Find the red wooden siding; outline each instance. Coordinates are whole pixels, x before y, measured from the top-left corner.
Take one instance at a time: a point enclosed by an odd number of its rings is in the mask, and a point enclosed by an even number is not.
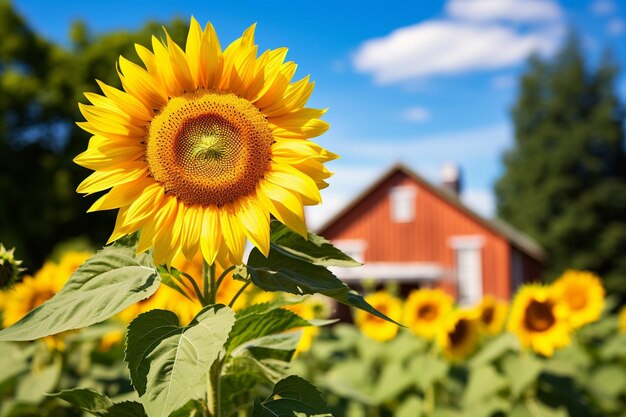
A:
[[[400,170],[396,170],[347,212],[333,221],[322,230],[321,234],[330,240],[349,239],[361,239],[368,243],[363,257],[365,262],[421,262],[436,263],[445,268],[449,279],[454,280],[455,253],[449,239],[456,236],[480,236],[484,239],[481,250],[482,258],[483,293],[509,299],[511,295],[511,262],[510,245],[506,238],[496,233],[478,220],[452,205],[442,197]],[[412,187],[416,190],[414,222],[406,223],[394,223],[390,216],[390,189],[396,186]],[[450,287],[449,283],[443,287]]]

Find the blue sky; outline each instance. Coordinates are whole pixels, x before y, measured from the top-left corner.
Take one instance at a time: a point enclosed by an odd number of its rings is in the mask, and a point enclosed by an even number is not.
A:
[[[626,3],[622,0],[496,0],[332,1],[305,2],[249,1],[228,2],[154,0],[149,2],[108,0],[104,1],[65,1],[61,3],[30,0],[17,0],[13,4],[39,33],[62,44],[67,43],[69,25],[73,20],[82,19],[94,33],[139,28],[148,20],[167,21],[176,16],[188,19],[192,14],[202,23],[210,20],[216,28],[223,46],[235,39],[252,23],[257,23],[256,40],[262,50],[284,46],[290,47],[288,58],[299,64],[297,78],[310,74],[317,84],[309,105],[329,108],[326,118],[332,129],[316,141],[343,157],[328,166],[336,173],[323,193],[324,204],[309,211],[310,226],[318,225],[339,209],[396,161],[403,162],[436,183],[442,166],[447,162],[458,163],[463,170],[464,186],[462,197],[467,204],[489,217],[494,213],[493,185],[502,172],[501,155],[513,143],[509,111],[517,93],[517,78],[523,71],[526,58],[533,51],[548,57],[557,50],[569,26],[577,28],[590,61],[594,62],[606,47],[610,47],[621,64],[626,68]],[[626,97],[626,77],[621,76],[617,88],[622,97]]]

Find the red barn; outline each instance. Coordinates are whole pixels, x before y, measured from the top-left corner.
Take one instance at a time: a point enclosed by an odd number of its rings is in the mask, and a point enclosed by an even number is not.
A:
[[[460,304],[471,304],[479,300],[484,293],[508,300],[520,283],[539,278],[545,254],[541,247],[530,238],[502,221],[484,218],[463,204],[452,186],[437,187],[403,165],[397,164],[317,231],[354,258],[364,263],[362,267],[336,269],[336,274],[346,282],[357,283],[364,279],[373,279],[379,284],[391,280],[405,287],[435,286],[442,287],[456,295]]]

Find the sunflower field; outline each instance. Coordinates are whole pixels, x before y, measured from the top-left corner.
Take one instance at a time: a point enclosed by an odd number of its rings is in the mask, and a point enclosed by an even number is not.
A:
[[[438,289],[413,290],[404,301],[392,294],[394,289],[374,291],[364,298],[370,305],[406,327],[355,309],[354,324],[331,321],[332,304],[317,296],[299,297],[284,293],[269,293],[246,287],[228,273],[217,295],[217,302],[227,302],[238,294],[234,310],[240,312],[248,305],[272,305],[304,319],[285,333],[269,331],[292,356],[260,360],[258,369],[246,367],[246,380],[226,381],[232,397],[243,403],[253,400],[255,383],[268,386],[293,373],[316,385],[333,416],[367,417],[374,416],[622,416],[626,405],[626,309],[613,315],[614,302],[605,296],[599,278],[588,272],[568,270],[550,286],[534,284],[521,287],[511,304],[486,295],[476,307],[457,307],[450,296]],[[0,342],[0,411],[3,416],[74,416],[86,411],[96,415],[143,415],[143,409],[114,411],[113,404],[138,404],[124,361],[124,328],[140,314],[156,309],[167,309],[176,313],[182,322],[190,322],[201,307],[190,284],[182,293],[164,284],[150,298],[130,306],[108,320],[86,329],[67,331],[32,342]],[[0,292],[1,325],[6,328],[59,291],[71,275],[91,254],[87,252],[68,251],[54,260],[47,261],[41,269]],[[182,256],[172,261],[177,270],[195,278],[201,276],[202,261],[199,257],[190,262]],[[2,263],[4,276],[19,274],[20,269],[11,252],[2,248]],[[246,413],[233,409],[223,414],[242,416]],[[176,416],[194,409],[192,405]]]

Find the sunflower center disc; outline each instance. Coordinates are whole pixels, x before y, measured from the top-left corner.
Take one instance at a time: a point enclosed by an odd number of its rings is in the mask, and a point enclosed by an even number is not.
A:
[[[252,103],[233,94],[228,94],[202,90],[173,98],[152,121],[149,127],[146,156],[151,175],[164,185],[165,190],[189,205],[211,205],[222,206],[254,192],[258,182],[269,168],[273,138],[271,129],[266,119]]]
[[[456,324],[454,329],[449,335],[450,344],[454,347],[458,347],[462,345],[467,338],[469,334],[470,330],[468,321],[465,319],[460,319]]]
[[[525,326],[532,331],[541,332],[548,330],[554,325],[556,320],[553,313],[553,307],[551,303],[547,302],[541,302],[534,300],[527,306],[525,317]]]

